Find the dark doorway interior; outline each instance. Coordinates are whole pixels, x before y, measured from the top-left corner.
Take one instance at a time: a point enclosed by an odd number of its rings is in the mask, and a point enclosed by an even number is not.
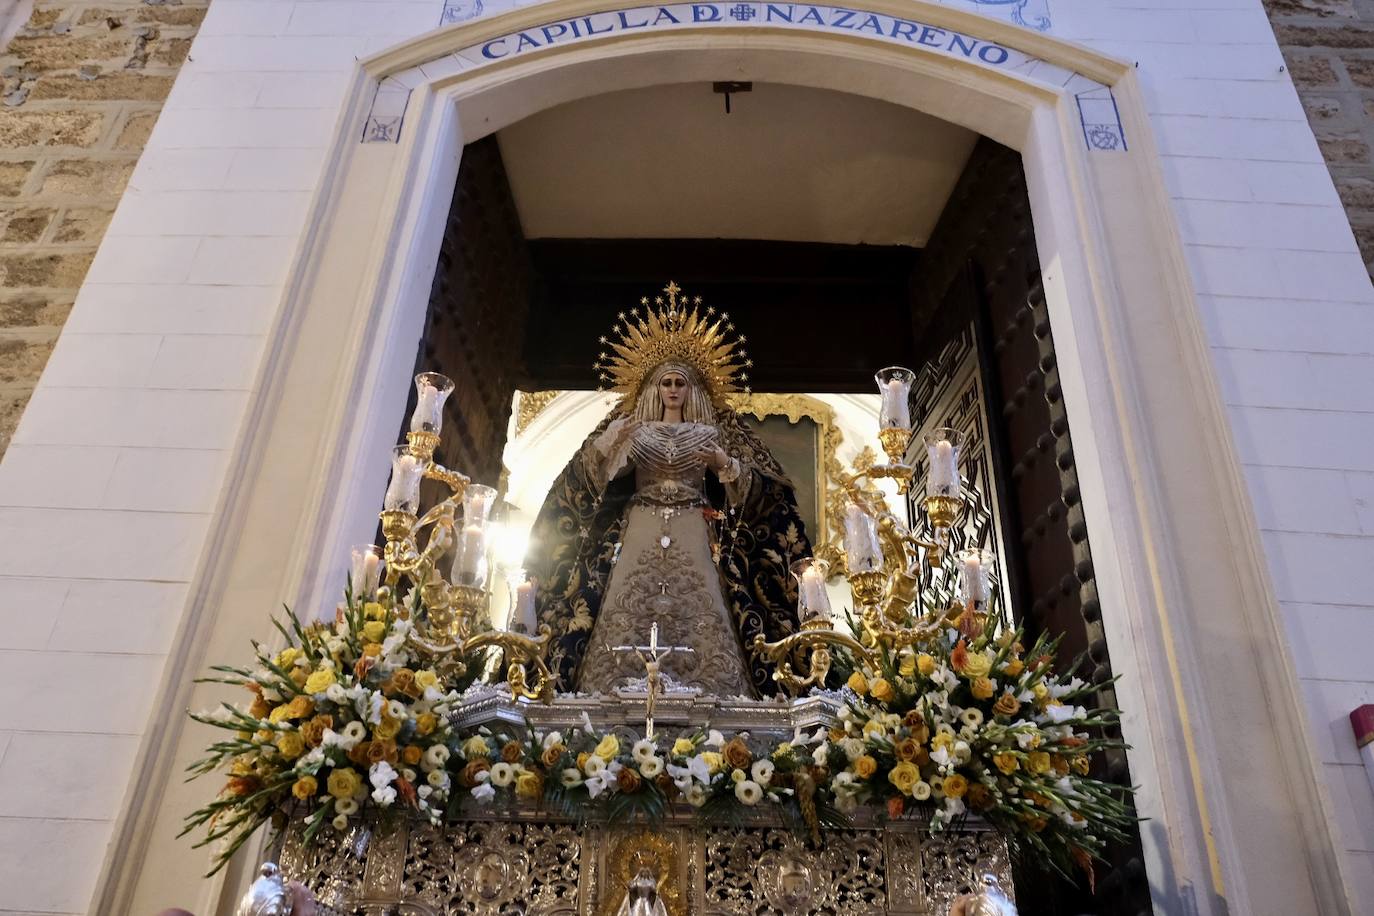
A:
[[[458,389],[448,405],[440,459],[495,485],[515,390],[594,389],[597,338],[643,296],[654,296],[669,279],[733,316],[756,362],[751,383],[759,391],[870,392],[874,369],[894,363],[919,368],[957,344],[977,351],[1003,529],[1008,535],[1008,593],[1017,618],[1033,635],[1042,630],[1065,634],[1061,659],[1084,653],[1083,675],[1102,685],[1101,702],[1116,704],[1066,414],[1039,270],[1024,173],[1017,153],[985,139],[980,140],[925,249],[714,239],[526,240],[494,137],[466,147],[415,368],[441,371],[455,379]],[[1025,914],[1139,913],[1151,908],[1138,839],[1113,851],[1094,891],[1024,865],[1018,872],[1017,897]],[[1108,761],[1098,776],[1126,786],[1131,779],[1124,753]]]

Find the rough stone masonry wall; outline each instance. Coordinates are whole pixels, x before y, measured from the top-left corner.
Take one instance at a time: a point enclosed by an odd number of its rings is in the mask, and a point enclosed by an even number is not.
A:
[[[1367,267],[1374,277],[1374,51],[1374,0],[1264,0],[1276,35],[1312,127],[1346,209]]]
[[[108,0],[102,1],[36,0],[30,18],[0,54],[0,314],[0,456],[4,452],[49,355],[119,199],[206,10],[209,0]]]

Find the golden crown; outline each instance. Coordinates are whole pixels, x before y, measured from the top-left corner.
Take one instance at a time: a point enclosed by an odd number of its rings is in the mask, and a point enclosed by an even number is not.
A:
[[[734,335],[735,327],[727,313],[717,313],[713,306],[703,309],[701,296],[689,297],[671,280],[664,289],[666,296],[642,297],[639,307],[619,313],[612,337],[602,336],[598,341],[605,347],[594,366],[602,388],[619,392],[629,399],[635,397],[646,375],[665,362],[678,362],[695,369],[713,404],[720,406],[725,403],[725,396],[738,390],[736,378],[748,393],[748,370],[753,364],[744,350],[745,335]]]

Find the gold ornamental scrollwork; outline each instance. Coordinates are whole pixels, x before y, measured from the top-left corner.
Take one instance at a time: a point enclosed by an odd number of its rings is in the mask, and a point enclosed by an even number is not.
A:
[[[656,890],[668,916],[688,916],[689,908],[686,886],[686,853],[681,834],[641,829],[627,835],[609,837],[610,846],[605,862],[605,895],[597,912],[599,916],[616,916],[628,894],[630,882],[642,868],[649,868],[656,877]]]
[[[563,392],[559,390],[546,390],[532,392],[520,391],[516,408],[516,421],[515,432],[517,436],[522,435],[544,410]]]
[[[783,416],[793,425],[806,418],[815,423],[818,433],[815,461],[816,479],[817,532],[813,534],[813,554],[830,562],[835,575],[840,575],[842,567],[833,561],[839,556],[839,546],[843,537],[843,508],[847,499],[844,478],[845,470],[837,455],[844,438],[832,407],[820,399],[804,394],[751,393],[734,395],[728,401],[736,412],[763,420],[772,416]]]

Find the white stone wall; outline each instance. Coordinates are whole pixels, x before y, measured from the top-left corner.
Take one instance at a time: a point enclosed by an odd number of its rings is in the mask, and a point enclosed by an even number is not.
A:
[[[435,27],[446,13],[441,0],[214,0],[0,471],[0,720],[0,913],[85,911],[207,531],[238,431],[355,59]],[[1374,296],[1355,242],[1258,0],[1052,0],[1024,7],[1049,13],[1048,32],[1139,63],[1157,139],[1270,564],[1347,853],[1346,879],[1360,899],[1374,899],[1374,802],[1344,717],[1358,703],[1374,701],[1374,597]],[[503,12],[510,0],[448,0],[450,19]],[[1015,6],[959,3],[1006,19]]]

